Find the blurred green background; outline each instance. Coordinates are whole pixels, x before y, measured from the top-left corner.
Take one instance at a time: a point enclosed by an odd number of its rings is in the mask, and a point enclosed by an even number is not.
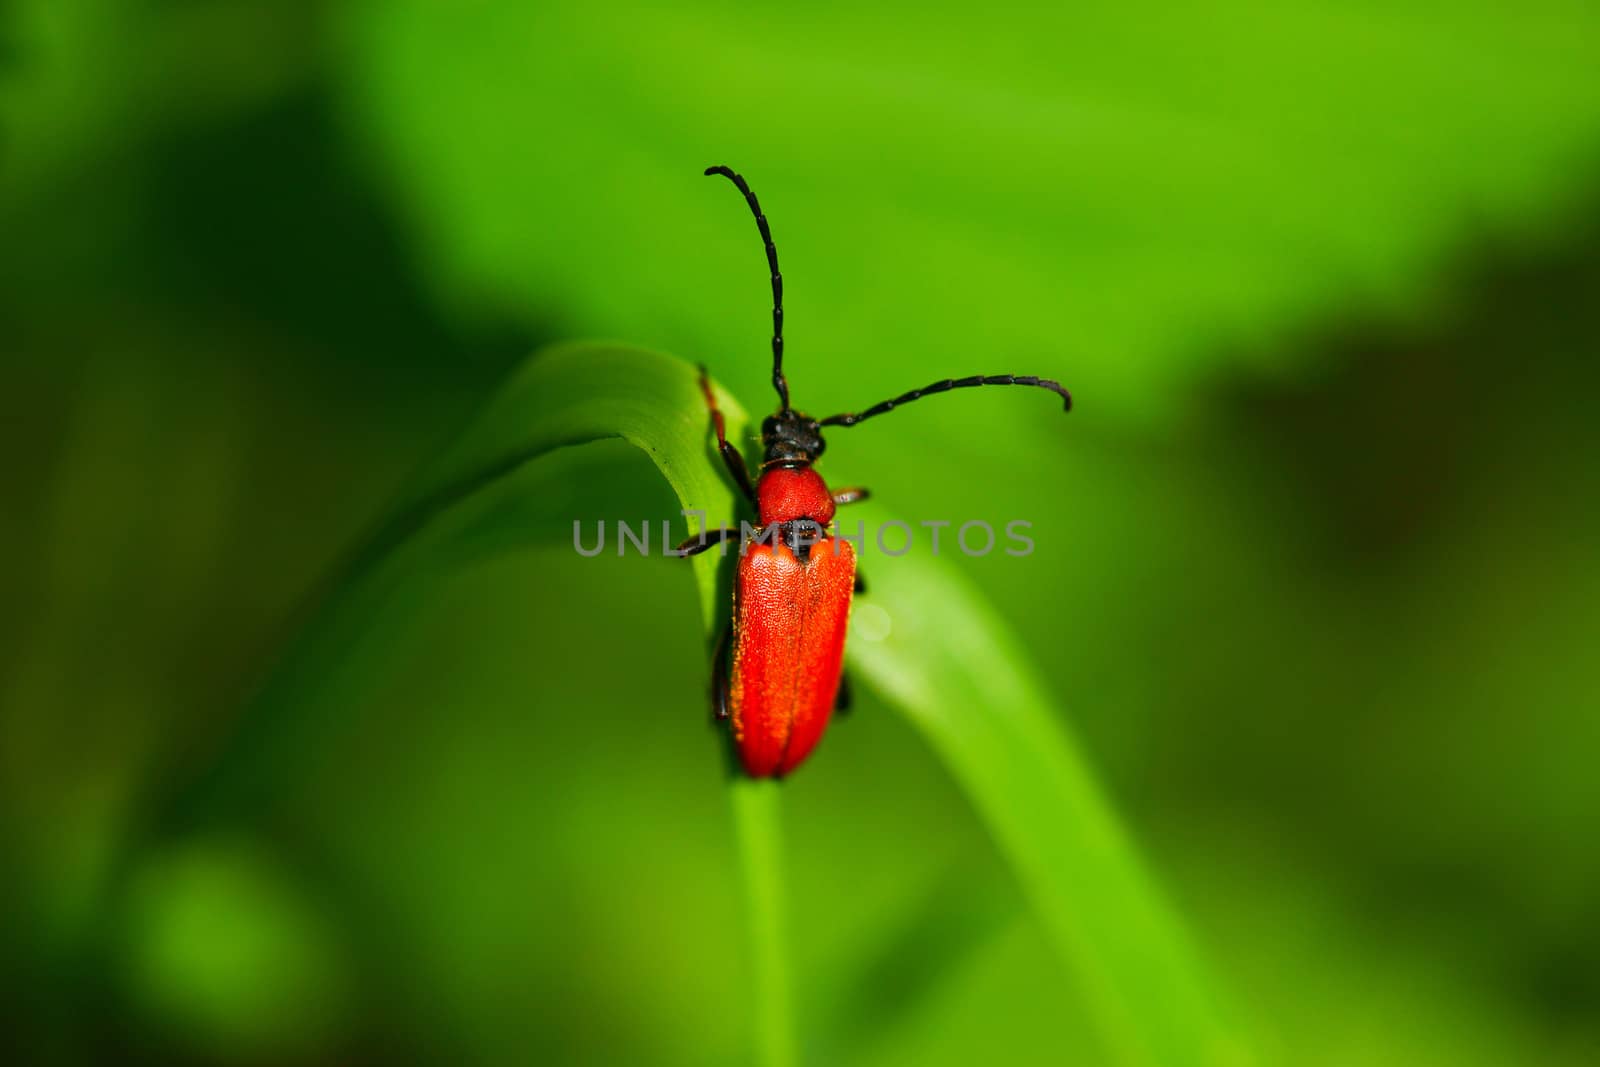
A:
[[[325,581],[403,483],[542,341],[602,336],[705,361],[753,412],[766,409],[766,283],[753,227],[733,191],[699,173],[723,161],[747,174],[772,218],[788,284],[789,371],[797,405],[822,413],[855,408],[944,375],[1015,372],[1060,377],[1079,399],[1069,420],[1043,397],[1002,390],[938,399],[832,438],[823,473],[914,519],[1032,520],[1036,553],[959,560],[1017,631],[1268,1064],[1589,1064],[1600,1060],[1600,419],[1600,14],[1586,4],[1135,5],[1112,10],[835,5],[552,8],[513,0],[10,0],[0,12],[0,1041],[23,1063],[739,1063],[748,1059],[750,970],[719,747],[704,718],[706,660],[691,575],[659,558],[579,559],[565,548],[474,553],[405,586],[350,643],[362,672],[327,663],[314,746],[254,745],[243,712]],[[808,1063],[1101,1062],[1082,1012],[992,841],[919,736],[869,690],[783,792],[797,1018]],[[594,445],[589,505],[632,520],[676,515],[676,501],[639,455]],[[255,752],[247,791],[215,784],[222,752]]]

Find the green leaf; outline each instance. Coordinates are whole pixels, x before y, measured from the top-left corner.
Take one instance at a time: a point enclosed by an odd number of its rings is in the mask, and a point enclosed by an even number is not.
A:
[[[695,368],[662,355],[610,346],[577,344],[556,347],[531,360],[507,383],[452,448],[416,478],[363,549],[351,559],[288,656],[273,672],[226,751],[197,782],[167,802],[159,825],[169,835],[196,831],[195,820],[218,822],[266,803],[287,765],[304,776],[327,745],[328,732],[350,726],[323,713],[338,705],[341,686],[363,684],[341,670],[341,660],[356,658],[365,633],[381,625],[395,590],[425,570],[481,550],[485,540],[516,544],[573,538],[572,520],[554,486],[539,482],[511,486],[536,497],[535,506],[486,515],[471,514],[468,505],[508,485],[519,472],[574,446],[620,437],[648,454],[686,508],[703,511],[714,525],[737,515],[733,494],[707,446],[708,424]],[[773,783],[730,777],[729,798],[743,861],[756,982],[754,1026],[761,1063],[781,1067],[795,1061],[785,931],[779,798]],[[713,551],[691,559],[708,635],[721,620],[719,558]],[[735,437],[746,420],[736,401],[724,394],[718,400]],[[569,474],[558,463],[537,473]],[[510,518],[517,529],[496,530]]]
[[[1061,955],[1076,976],[1118,1064],[1231,1064],[1248,1060],[1241,1037],[1224,1021],[1212,983],[1061,722],[1008,627],[958,571],[924,550],[891,561],[867,555],[870,586],[857,605],[848,659],[921,731],[962,787],[995,838]],[[869,537],[889,516],[863,508]]]
[[[166,824],[175,828],[197,817],[215,821],[256,803],[274,787],[270,779],[278,766],[305,765],[328,747],[310,739],[335,727],[320,714],[338,701],[337,686],[359,683],[340,674],[340,663],[376,624],[383,625],[385,609],[395,591],[419,572],[449,564],[450,553],[474,552],[478,543],[497,534],[509,543],[568,542],[573,536],[572,519],[556,483],[564,474],[561,466],[535,463],[568,447],[609,439],[624,439],[647,453],[678,496],[717,521],[736,514],[732,491],[706,458],[704,405],[694,369],[668,357],[611,346],[576,344],[555,347],[530,360],[509,380],[451,448],[414,479],[370,537],[325,590],[290,653],[270,673],[227,753],[165,807]],[[535,506],[518,508],[513,529],[506,517],[473,515],[467,504],[483,500],[531,465],[539,479],[514,488],[533,497]],[[708,628],[716,613],[719,583],[715,553],[691,559]],[[730,432],[737,433],[745,418],[735,402],[722,395]],[[320,703],[305,698],[317,692]]]
[[[1116,1062],[1131,1064],[1222,1064],[1242,1058],[1238,1039],[1220,1017],[1210,982],[1003,623],[942,559],[927,554],[870,559],[873,587],[857,604],[850,658],[920,731],[972,799],[1074,976]],[[336,727],[317,712],[338,699],[342,657],[354,657],[363,632],[382,625],[395,588],[496,534],[514,543],[563,541],[573,534],[554,483],[513,481],[521,471],[585,443],[620,437],[647,453],[686,508],[705,509],[715,523],[738,513],[717,459],[693,368],[669,357],[614,346],[578,344],[557,347],[529,361],[456,444],[407,492],[259,697],[244,729],[204,783],[174,806],[176,811],[221,814],[261,800],[272,767],[305,766]],[[785,942],[778,784],[734,778],[729,793],[742,855],[757,981],[755,1030],[762,1063],[787,1065],[796,1059]],[[726,565],[711,551],[693,560],[708,634],[724,619]],[[518,493],[518,508],[473,512],[472,504],[505,489]],[[736,441],[746,418],[725,394],[720,401]]]
[[[619,334],[672,352],[760,352],[766,299],[761,249],[735,192],[698,176],[707,164],[730,164],[749,178],[772,222],[785,273],[795,396],[804,409],[851,410],[940,376],[998,372],[1048,374],[1097,399],[1094,411],[1137,416],[1167,407],[1198,381],[1253,361],[1273,373],[1297,371],[1316,351],[1295,342],[1308,321],[1425,305],[1440,262],[1473,236],[1554,233],[1578,207],[1600,123],[1600,79],[1593,78],[1600,8],[1552,4],[1536,12],[1480,0],[1443,6],[1421,0],[1378,5],[1006,5],[975,20],[970,5],[906,3],[729,9],[717,4],[567,6],[488,0],[467,6],[400,0],[351,9],[346,90],[428,258],[438,291],[460,308],[544,323],[555,308],[571,332]],[[760,366],[718,369],[753,395]]]

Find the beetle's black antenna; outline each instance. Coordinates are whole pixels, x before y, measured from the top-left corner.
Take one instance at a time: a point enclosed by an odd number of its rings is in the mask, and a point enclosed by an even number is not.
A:
[[[783,342],[782,332],[783,320],[782,300],[783,286],[776,250],[767,220],[762,211],[756,196],[742,176],[726,166],[717,165],[707,168],[704,173],[708,176],[719,174],[728,178],[743,194],[754,216],[764,244],[770,272],[773,295],[773,335],[772,339],[773,367],[772,381],[781,401],[780,411],[788,411],[790,407],[788,386],[782,370]]]
[[[1007,385],[1034,386],[1050,390],[1063,398],[1065,411],[1071,411],[1072,401],[1070,393],[1056,381],[1030,376],[995,375],[991,376],[975,376],[959,379],[946,379],[881,402],[859,413],[844,413],[820,420],[820,425],[848,427],[926,396],[955,389],[991,385]]]

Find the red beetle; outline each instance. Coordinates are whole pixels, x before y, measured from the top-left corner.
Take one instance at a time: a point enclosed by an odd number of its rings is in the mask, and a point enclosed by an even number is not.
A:
[[[704,173],[728,177],[746,198],[764,242],[773,293],[773,382],[781,402],[778,411],[762,421],[763,462],[754,484],[740,452],[729,441],[703,366],[700,379],[721,456],[733,480],[759,515],[759,529],[741,545],[731,625],[720,636],[713,671],[713,706],[718,719],[729,719],[745,771],[755,777],[780,777],[797,767],[818,743],[836,706],[848,706],[848,692],[841,670],[852,593],[862,591],[852,543],[830,532],[836,507],[866,498],[860,487],[831,492],[813,465],[825,448],[822,426],[848,427],[930,394],[983,385],[1026,385],[1052,390],[1071,408],[1071,394],[1057,382],[1030,376],[996,375],[941,380],[865,409],[817,420],[792,408],[782,365],[782,276],[767,220],[746,181],[727,166],[713,166]],[[708,530],[678,546],[679,554],[692,555],[742,535],[739,530],[725,527]]]

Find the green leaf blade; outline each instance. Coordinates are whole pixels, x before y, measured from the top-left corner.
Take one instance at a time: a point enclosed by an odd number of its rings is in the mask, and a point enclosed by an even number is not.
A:
[[[849,658],[918,730],[964,790],[1020,882],[1096,1022],[1112,1062],[1134,1065],[1223,1065],[1246,1061],[1243,1041],[1224,1021],[1210,980],[1063,727],[1004,622],[946,561],[926,554],[873,563],[872,591],[857,603],[856,612],[881,614],[874,627],[853,626]],[[416,480],[255,702],[242,731],[208,776],[215,783],[253,782],[264,766],[306,765],[263,754],[324,750],[320,732],[339,728],[316,714],[351,683],[339,671],[362,628],[382,626],[388,592],[417,572],[448,562],[451,543],[485,535],[485,525],[515,523],[497,545],[559,543],[571,536],[571,519],[548,480],[531,483],[539,497],[508,511],[472,514],[468,504],[496,490],[529,488],[510,479],[522,468],[570,446],[620,437],[648,454],[685,508],[705,510],[712,525],[738,516],[734,495],[715,454],[694,367],[663,355],[601,343],[557,346],[530,360],[454,446]],[[729,796],[741,856],[753,963],[751,1017],[756,1057],[772,1067],[798,1062],[786,929],[779,783],[734,778]],[[692,560],[708,635],[722,622],[727,562],[714,550]],[[747,421],[736,402],[718,396],[734,439]],[[212,798],[196,802],[191,793],[176,806],[183,810],[237,810]],[[883,518],[870,504],[860,513]]]
[[[695,369],[672,357],[623,346],[578,342],[554,346],[532,359],[513,376],[459,441],[420,477],[399,506],[398,514],[427,517],[527,462],[557,449],[609,438],[623,438],[649,455],[686,509],[703,511],[710,526],[737,519],[737,502],[706,446],[708,423]],[[708,629],[715,615],[716,553],[706,553],[693,561]],[[743,411],[731,397],[719,392],[719,404],[734,440],[746,421]]]
[[[1044,689],[1002,621],[952,566],[924,553],[877,564],[864,601],[885,620],[852,638],[849,661],[917,727],[961,785],[993,836],[1088,1001],[1106,1044],[1119,1063],[1219,1065],[1248,1062],[1243,1039],[1224,1018],[1212,982],[1099,788],[1086,762],[1050,707]]]
[[[948,563],[921,554],[874,566],[869,603],[889,613],[893,626],[885,641],[850,640],[850,658],[927,739],[965,790],[1013,868],[1059,951],[1074,973],[1117,1063],[1224,1065],[1244,1061],[1243,1042],[1223,1019],[1208,978],[1138,857],[1006,626]],[[525,449],[613,434],[626,438],[650,455],[685,507],[721,506],[731,518],[735,502],[707,441],[707,421],[691,368],[659,355],[578,344],[550,351],[517,377],[458,451],[443,462],[442,481]],[[739,783],[732,795],[752,897],[756,957],[771,974],[763,993],[762,1041],[775,1041],[768,1063],[789,1046],[773,1036],[789,1030],[787,980],[775,962],[781,954],[781,911],[774,910],[782,863],[771,845],[778,837],[776,794],[759,783]],[[708,628],[715,625],[718,554],[709,551],[696,562]],[[741,411],[725,395],[720,401],[733,431],[745,421]],[[551,394],[585,398],[567,410],[547,410]],[[875,522],[886,517],[874,508],[863,513]]]

